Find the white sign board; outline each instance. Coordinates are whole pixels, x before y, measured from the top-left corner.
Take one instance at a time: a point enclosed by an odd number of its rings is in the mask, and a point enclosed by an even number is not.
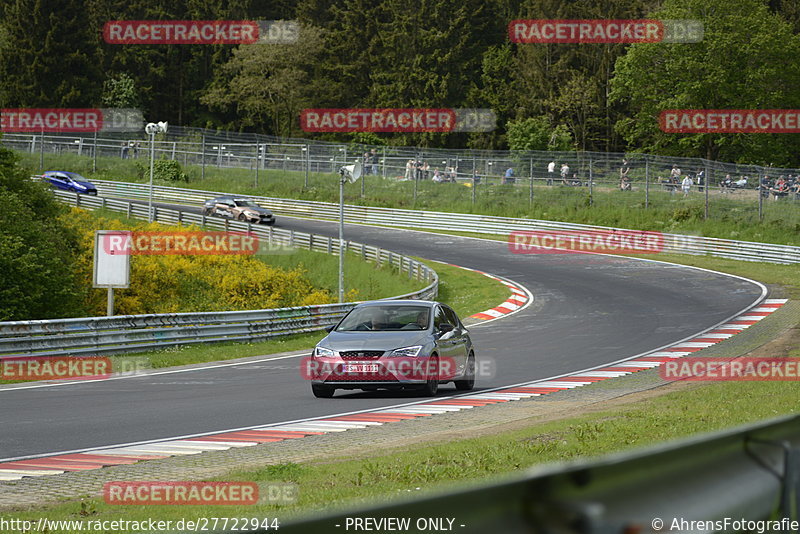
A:
[[[119,243],[129,243],[131,231],[99,230],[95,232],[93,284],[94,288],[128,288],[130,280],[130,249],[126,247],[120,247]]]

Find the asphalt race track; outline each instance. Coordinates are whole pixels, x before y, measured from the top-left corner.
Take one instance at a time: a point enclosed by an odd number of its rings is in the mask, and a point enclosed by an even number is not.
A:
[[[456,264],[500,275],[527,287],[535,296],[533,305],[507,318],[470,328],[480,358],[494,358],[495,377],[479,379],[476,390],[546,378],[620,360],[679,341],[728,319],[755,303],[761,295],[762,287],[748,281],[711,272],[660,263],[590,255],[516,255],[509,252],[506,243],[347,224],[345,238],[424,258]],[[0,459],[4,459],[212,432],[386,406],[418,400],[413,394],[384,392],[368,393],[339,391],[332,400],[315,399],[298,370],[299,358],[293,358],[208,368],[187,372],[144,375],[125,379],[13,390],[0,388],[2,436],[0,440]],[[277,217],[281,228],[338,236],[337,223]],[[440,387],[440,397],[456,393],[452,385]]]

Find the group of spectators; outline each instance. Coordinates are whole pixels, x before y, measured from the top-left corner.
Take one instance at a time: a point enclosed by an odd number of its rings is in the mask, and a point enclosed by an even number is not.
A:
[[[418,159],[411,159],[407,161],[404,176],[405,180],[426,180],[431,179],[434,183],[452,182],[456,181],[457,172],[455,168],[450,166],[445,167],[443,171],[435,167],[432,172],[428,162]]]
[[[565,162],[560,165],[559,175],[560,177],[560,184],[568,186],[581,186],[582,182],[576,173],[573,172],[570,176],[570,166]],[[558,166],[557,161],[553,160],[547,164],[547,177],[546,181],[547,185],[553,185],[556,178],[556,167]]]
[[[377,153],[376,149],[372,149],[372,150],[368,152],[364,152],[362,161],[363,171],[364,175],[378,175],[379,171],[378,170],[380,159]]]
[[[138,157],[138,153],[141,147],[141,141],[136,141],[131,140],[129,141],[124,141],[121,143],[120,154],[122,159],[127,159],[132,156],[134,159]]]
[[[763,197],[767,197],[771,194],[774,201],[792,195],[794,199],[800,199],[800,175],[794,176],[790,174],[788,177],[781,175],[776,179],[772,179],[766,175],[762,178],[759,186],[759,190]]]

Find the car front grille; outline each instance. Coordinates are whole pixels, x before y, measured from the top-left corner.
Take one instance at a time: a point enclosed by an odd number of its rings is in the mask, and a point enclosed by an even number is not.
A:
[[[384,353],[384,351],[344,351],[340,353],[341,358],[345,360],[370,360],[379,359]]]

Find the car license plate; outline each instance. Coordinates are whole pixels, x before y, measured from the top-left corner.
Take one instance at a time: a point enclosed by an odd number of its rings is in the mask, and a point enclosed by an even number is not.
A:
[[[379,364],[345,364],[345,372],[350,373],[377,373],[379,370]]]

